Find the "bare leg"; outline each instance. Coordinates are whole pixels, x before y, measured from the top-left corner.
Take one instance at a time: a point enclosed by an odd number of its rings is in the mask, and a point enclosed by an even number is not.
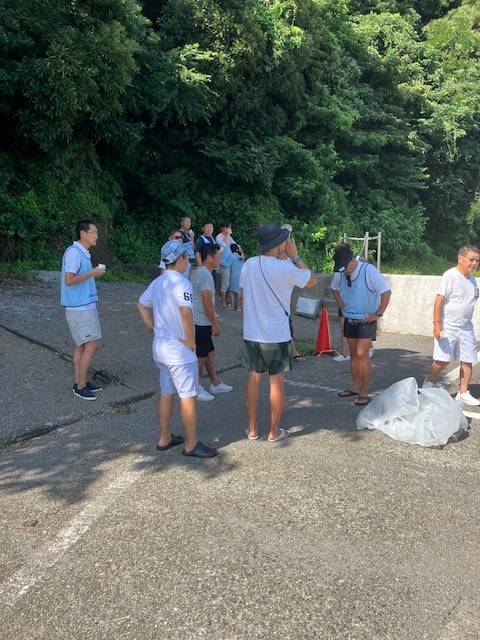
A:
[[[73,355],[74,377],[75,385],[76,383],[78,387],[79,378],[80,362],[84,351],[84,344],[74,348]]]
[[[295,342],[294,341],[292,337],[291,342],[291,354],[292,358],[299,356],[301,357],[301,355],[296,348]]]
[[[348,339],[347,353],[351,355],[350,365],[350,369],[352,378],[352,383],[350,387],[351,390],[356,392],[359,395],[363,395],[360,393],[361,385],[361,377],[358,360],[354,356],[354,347],[352,347],[352,342],[358,342],[358,339]]]
[[[345,318],[341,316],[339,320],[340,324],[340,332],[341,348],[341,352],[344,356],[348,356],[350,352],[349,347],[348,339],[344,336],[344,330]]]
[[[92,340],[94,341],[87,342],[80,346],[75,347],[73,355],[75,382],[80,389],[85,388],[89,369],[94,356],[98,348],[98,340]]]
[[[371,376],[371,364],[369,356],[370,338],[349,338],[348,341],[351,358],[350,365],[353,382],[352,389],[358,392],[360,397],[367,397]]]
[[[225,308],[227,304],[227,292],[225,292],[221,291],[221,297],[222,303],[221,301],[222,308]]]
[[[233,292],[229,291],[228,294],[229,302],[233,310],[235,307],[235,301]]]
[[[262,374],[250,371],[248,372],[245,396],[248,419],[248,431],[251,437],[258,435],[258,426],[256,418],[257,414],[259,398],[259,391]]]
[[[285,399],[285,389],[284,384],[285,374],[283,373],[269,376],[270,388],[271,421],[269,436],[268,437],[272,440],[276,438],[280,435],[280,423],[283,412]]]
[[[210,379],[213,386],[217,386],[220,382],[215,370],[215,352],[211,351],[205,359],[205,366]]]
[[[188,452],[192,450],[198,442],[196,425],[197,423],[197,398],[195,395],[194,397],[180,398],[180,413],[184,430],[185,438],[185,451]]]
[[[472,372],[472,363],[461,362],[460,367],[460,393],[464,393],[468,390]]]
[[[203,369],[207,359],[206,357],[197,357],[198,366],[199,374],[199,382],[201,381],[202,373],[203,373]]]
[[[171,434],[170,427],[173,409],[174,394],[160,394],[157,399],[157,418],[159,427],[160,435],[158,442],[158,446],[165,446],[169,444],[171,440]]]
[[[429,374],[427,378],[427,382],[435,383],[438,377],[442,371],[448,364],[448,362],[439,361],[435,359],[432,363]],[[471,375],[471,370],[470,373]]]

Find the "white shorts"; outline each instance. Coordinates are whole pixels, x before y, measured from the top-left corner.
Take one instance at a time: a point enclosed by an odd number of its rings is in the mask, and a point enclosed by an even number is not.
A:
[[[187,364],[177,365],[170,365],[157,362],[155,363],[158,368],[160,373],[159,377],[160,391],[161,394],[173,394],[177,393],[180,398],[187,398],[197,396],[199,391],[199,378],[198,363],[196,359],[195,361]]]
[[[99,340],[102,338],[97,308],[78,311],[66,310],[66,318],[71,334],[76,346],[80,346],[91,341]]]
[[[439,340],[434,339],[434,350],[433,359],[442,362],[450,362],[454,360],[467,363],[477,363],[477,346],[474,331],[470,330],[445,328],[446,337]]]

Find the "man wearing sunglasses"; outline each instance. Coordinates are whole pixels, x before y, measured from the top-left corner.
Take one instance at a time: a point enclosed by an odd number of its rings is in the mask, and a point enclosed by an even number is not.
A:
[[[183,237],[180,231],[176,229],[172,229],[169,233],[168,236],[168,240],[176,240],[183,243]],[[162,259],[161,259],[159,264],[160,274],[161,276],[165,271],[166,266],[164,263]],[[187,248],[184,249],[187,250]]]
[[[340,275],[340,281],[336,280],[336,284],[332,283],[332,293],[345,319],[343,335],[347,338],[351,356],[350,365],[353,382],[350,388],[346,389],[338,394],[341,397],[357,396],[354,402],[356,406],[362,407],[367,405],[371,399],[368,394],[368,389],[371,377],[371,365],[369,353],[372,338],[376,330],[376,323],[383,315],[388,305],[391,295],[391,291],[388,284],[380,273],[372,264],[358,260],[355,256],[348,243],[340,243],[336,248],[334,256],[335,265],[333,270]]]
[[[473,245],[465,245],[458,251],[458,261],[456,266],[448,270],[443,274],[434,304],[433,328],[434,344],[433,362],[428,376],[421,387],[426,388],[437,386],[436,381],[442,370],[454,359],[460,360],[460,383],[457,398],[469,405],[476,406],[480,405],[480,401],[471,395],[469,388],[473,364],[477,362],[477,345],[472,320],[475,304],[479,295],[479,289],[475,278],[472,274],[477,270],[480,260],[480,251],[478,247]]]

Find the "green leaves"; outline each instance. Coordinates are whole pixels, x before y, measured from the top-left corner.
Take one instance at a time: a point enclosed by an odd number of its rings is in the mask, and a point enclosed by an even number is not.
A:
[[[250,251],[255,251],[254,228],[268,219],[294,220],[297,238],[313,266],[321,269],[332,245],[346,232],[356,235],[383,233],[383,253],[386,260],[415,255],[425,236],[448,252],[448,245],[480,232],[478,158],[480,154],[479,82],[480,76],[479,7],[471,0],[351,0],[203,0],[143,0],[70,0],[3,0],[0,11],[0,235],[16,243],[19,251],[27,251],[30,240],[46,248],[63,243],[78,215],[96,215],[115,238],[118,256],[125,260],[155,259],[158,244],[183,213],[190,215],[197,231],[203,217],[232,218],[236,238]],[[53,224],[55,242],[47,235]]]

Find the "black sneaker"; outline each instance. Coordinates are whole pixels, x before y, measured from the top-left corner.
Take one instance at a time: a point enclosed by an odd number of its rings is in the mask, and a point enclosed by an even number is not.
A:
[[[81,389],[79,389],[77,385],[74,385],[73,391],[74,395],[81,398],[81,399],[90,401],[92,400],[96,400],[97,398],[95,394],[87,387],[85,387]]]
[[[86,384],[86,388],[87,388],[94,393],[96,393],[100,391],[102,391],[103,388],[97,384],[89,381],[87,381]],[[75,389],[77,388],[77,384],[74,384],[72,389],[75,394]]]

